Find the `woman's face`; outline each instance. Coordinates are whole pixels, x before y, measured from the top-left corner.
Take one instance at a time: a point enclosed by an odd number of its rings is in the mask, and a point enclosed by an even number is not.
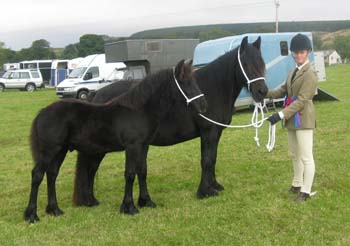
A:
[[[304,64],[307,60],[308,59],[309,51],[305,50],[300,51],[292,52],[293,57],[295,61],[298,65]]]

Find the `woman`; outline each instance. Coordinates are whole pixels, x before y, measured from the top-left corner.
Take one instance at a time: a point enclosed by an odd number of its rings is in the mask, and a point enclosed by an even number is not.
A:
[[[290,72],[285,83],[279,88],[274,90],[270,90],[267,95],[268,98],[280,98],[285,96],[285,108],[281,111],[272,115],[268,119],[272,125],[283,119],[284,124],[288,131],[288,144],[294,167],[294,177],[289,192],[298,195],[293,201],[298,202],[305,201],[310,198],[311,190],[315,171],[315,167],[313,155],[313,133],[316,123],[314,106],[312,100],[317,88],[317,76],[310,65],[308,57],[312,48],[310,40],[306,35],[298,34],[292,38],[290,49],[297,66]]]

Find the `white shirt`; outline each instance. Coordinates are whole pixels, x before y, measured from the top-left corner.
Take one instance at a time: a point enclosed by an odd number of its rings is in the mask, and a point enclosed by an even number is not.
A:
[[[296,65],[296,69],[297,67],[299,71],[307,64],[309,63],[309,60],[307,60],[301,65],[299,67],[297,63]]]

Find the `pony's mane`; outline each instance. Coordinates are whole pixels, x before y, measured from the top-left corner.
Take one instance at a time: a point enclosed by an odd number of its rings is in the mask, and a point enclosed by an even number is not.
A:
[[[147,103],[150,98],[163,84],[168,82],[173,79],[173,69],[165,69],[154,73],[147,75],[143,80],[139,82],[134,86],[124,93],[108,102],[107,104],[112,105],[120,105],[128,108],[133,110],[137,110]]]
[[[204,66],[199,68],[196,72],[197,74],[199,71],[199,76],[209,77],[213,78],[210,81],[214,82],[224,75],[230,74],[234,73],[235,69],[240,69],[238,63],[237,58],[239,46],[222,55],[217,58],[211,62]],[[252,49],[255,49],[252,44],[248,44],[247,48],[248,52],[246,52],[244,60],[245,60],[249,63],[245,68],[249,74],[263,74],[265,70],[265,64],[261,56],[258,56],[258,53],[253,51]],[[215,70],[215,73],[211,72]],[[225,66],[222,65],[225,64]]]

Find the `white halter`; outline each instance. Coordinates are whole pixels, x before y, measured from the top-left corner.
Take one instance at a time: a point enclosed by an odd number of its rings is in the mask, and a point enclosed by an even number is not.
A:
[[[181,88],[176,78],[175,73],[175,66],[173,69],[173,74],[174,80],[179,90],[185,99],[187,104],[187,106],[193,101],[199,98],[204,96],[204,94],[200,94],[194,97],[190,98],[189,99]]]
[[[230,128],[241,128],[254,127],[256,132],[254,139],[258,147],[259,146],[260,146],[258,135],[258,129],[262,126],[264,121],[266,121],[268,117],[264,118],[264,113],[263,111],[266,106],[266,104],[258,103],[254,103],[255,106],[253,114],[251,119],[251,123],[250,124],[242,125],[229,125],[218,122],[211,119],[207,117],[202,114],[199,114],[202,118],[212,123],[223,127]],[[273,150],[275,143],[275,139],[276,125],[271,125],[270,123],[269,127],[269,131],[268,142],[266,145],[266,148],[269,153]],[[253,79],[249,79],[242,65],[240,57],[240,48],[239,46],[238,53],[238,60],[241,70],[247,81],[248,87],[249,92],[250,90],[250,84],[259,80],[264,80],[265,82],[265,77],[260,77]],[[259,113],[260,111],[261,116],[259,121]]]
[[[247,81],[248,89],[250,92],[250,84],[259,80],[264,80],[265,82],[265,77],[260,77],[253,79],[249,79],[249,78],[246,73],[241,62],[240,55],[240,48],[239,46],[238,53],[238,61],[242,72]]]

